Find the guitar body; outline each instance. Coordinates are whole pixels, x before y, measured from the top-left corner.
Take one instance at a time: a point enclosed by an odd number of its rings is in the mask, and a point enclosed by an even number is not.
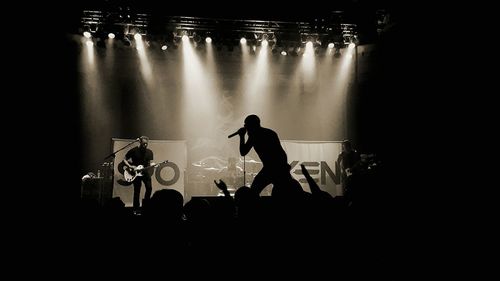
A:
[[[145,173],[147,169],[151,169],[157,167],[161,164],[166,163],[169,161],[167,160],[164,161],[150,166],[145,168],[142,164],[134,168],[125,165],[124,168],[123,174],[125,181],[129,182],[133,182],[137,177],[142,176],[143,176],[144,171]]]
[[[127,182],[131,182],[135,180],[136,177],[144,175],[142,173],[142,169],[145,168],[141,165],[140,164],[137,168],[127,167],[129,166],[124,167],[124,178]]]
[[[351,168],[349,168],[345,169],[346,178],[347,177],[349,177],[353,175],[353,170],[352,172]]]

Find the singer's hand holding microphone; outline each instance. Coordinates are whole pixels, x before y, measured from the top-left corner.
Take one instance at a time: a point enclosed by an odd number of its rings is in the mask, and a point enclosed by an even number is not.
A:
[[[246,132],[246,128],[243,127],[241,128],[236,132],[228,136],[228,138],[234,137],[234,136],[238,135],[243,136]]]

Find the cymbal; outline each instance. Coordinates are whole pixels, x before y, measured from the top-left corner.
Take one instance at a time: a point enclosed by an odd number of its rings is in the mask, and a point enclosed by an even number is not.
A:
[[[208,168],[203,168],[204,170],[215,171],[219,171],[219,169],[217,168],[210,167]]]
[[[250,160],[245,160],[245,163],[262,164],[263,163],[252,159],[248,159]],[[243,160],[240,160],[240,162],[243,162]]]

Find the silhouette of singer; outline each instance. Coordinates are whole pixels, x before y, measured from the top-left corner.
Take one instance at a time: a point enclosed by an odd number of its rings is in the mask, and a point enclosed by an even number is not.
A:
[[[240,136],[240,144],[239,148],[241,156],[246,156],[253,146],[263,164],[263,167],[255,177],[251,185],[251,190],[255,191],[258,195],[268,185],[273,183],[273,187],[281,182],[285,182],[291,177],[290,172],[291,167],[287,162],[287,157],[286,153],[282,147],[277,133],[268,128],[261,127],[259,117],[256,115],[248,115],[244,121],[244,127],[240,128],[237,132],[228,137],[231,137],[237,134]],[[248,138],[245,144],[245,134],[248,133]]]

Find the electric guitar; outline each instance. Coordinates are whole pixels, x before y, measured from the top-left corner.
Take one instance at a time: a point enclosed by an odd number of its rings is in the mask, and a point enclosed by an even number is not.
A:
[[[351,168],[345,168],[345,169],[342,167],[344,178],[345,179],[346,179],[354,175],[359,173],[360,166],[361,164],[359,160],[358,162],[354,164]]]
[[[346,168],[345,170],[346,178],[347,178],[353,175],[353,170],[352,172],[351,168]]]
[[[358,161],[350,168],[342,169],[344,170],[345,178],[348,178],[354,175],[357,175],[362,174],[367,172],[367,170],[375,169],[377,166],[379,162],[375,159],[375,155],[373,154],[361,154],[361,159]]]
[[[142,165],[140,165],[136,167],[132,167],[125,165],[124,168],[124,177],[125,181],[130,182],[134,181],[136,177],[141,176],[143,176],[143,172],[148,171],[146,170],[151,169],[157,167],[161,164],[169,162],[166,160],[159,163],[151,165],[147,167],[145,167]]]

